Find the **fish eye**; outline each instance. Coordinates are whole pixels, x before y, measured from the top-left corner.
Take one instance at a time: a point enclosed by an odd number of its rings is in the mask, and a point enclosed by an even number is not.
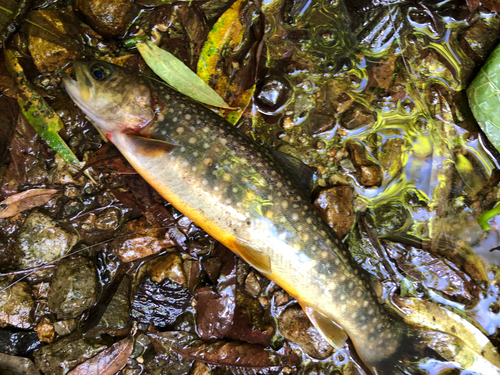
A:
[[[112,70],[111,68],[106,66],[102,64],[96,64],[92,66],[90,70],[92,75],[96,80],[103,81],[110,77]]]

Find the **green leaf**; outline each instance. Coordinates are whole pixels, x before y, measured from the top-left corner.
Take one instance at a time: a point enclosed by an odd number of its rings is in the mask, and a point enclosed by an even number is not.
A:
[[[188,96],[197,101],[213,106],[225,108],[230,108],[219,95],[180,60],[170,53],[158,47],[148,40],[144,43],[138,43],[137,47],[141,55],[154,72],[176,90]]]
[[[10,50],[5,50],[6,62],[9,69],[18,84],[18,90],[17,100],[23,114],[44,141],[68,163],[80,168],[83,166],[82,164],[63,140],[58,133],[64,126],[61,119],[51,108],[37,91],[33,89],[25,75],[23,70],[16,57],[14,51]],[[90,177],[87,170],[87,176]]]
[[[469,99],[469,103],[474,116],[485,134],[494,146],[500,151],[500,46],[493,51],[488,59],[468,88],[467,92]]]

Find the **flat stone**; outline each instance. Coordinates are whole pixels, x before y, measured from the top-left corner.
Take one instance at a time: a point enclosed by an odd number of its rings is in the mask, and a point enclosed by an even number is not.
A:
[[[51,288],[48,294],[48,305],[51,312],[57,314],[58,318],[76,318],[84,311],[96,302],[97,294],[97,275],[95,267],[92,261],[83,257],[78,257],[73,259],[66,259],[62,261],[56,271],[51,283]]]
[[[26,219],[21,229],[16,245],[20,255],[20,263],[23,268],[32,268],[44,265],[59,259],[69,253],[78,240],[78,235],[75,233],[71,233],[58,226],[57,222],[49,216],[37,211],[32,211]]]

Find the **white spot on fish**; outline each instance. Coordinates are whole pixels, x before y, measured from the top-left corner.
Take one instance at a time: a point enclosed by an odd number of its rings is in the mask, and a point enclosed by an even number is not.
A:
[[[281,206],[285,209],[289,208],[288,207],[288,201],[284,200],[281,202]]]
[[[191,137],[189,140],[189,143],[192,144],[196,143],[196,138],[195,137]]]
[[[366,300],[365,300],[362,305],[365,309],[369,304],[370,303]]]
[[[199,155],[198,152],[194,151],[192,155],[195,157],[197,157]]]
[[[158,121],[161,122],[163,122],[165,118],[165,115],[163,113],[159,113],[157,117],[158,117]]]
[[[190,120],[192,116],[190,115],[192,114],[186,114],[185,117],[186,120]]]
[[[211,146],[207,143],[204,143],[203,147],[206,149],[207,149]]]
[[[227,139],[223,138],[221,138],[220,143],[221,141],[222,145],[226,145],[228,143]]]
[[[312,223],[312,219],[308,217],[306,220],[307,223],[310,224]]]
[[[328,258],[329,254],[327,251],[323,251],[320,253],[320,257],[324,259]]]
[[[173,123],[174,122],[177,122],[179,120],[177,119],[179,118],[176,117],[172,118]]]
[[[192,171],[195,172],[197,171],[197,167],[192,167]]]
[[[202,128],[203,132],[208,133],[210,130],[210,128],[206,126],[205,128],[204,126],[203,130]]]
[[[317,246],[316,245],[312,245],[314,246],[311,246],[311,250],[313,251],[317,250]]]
[[[278,182],[276,186],[279,188],[280,188],[284,185],[280,182]]]
[[[184,161],[183,164],[183,166],[188,166],[189,164],[189,162],[188,161]]]
[[[208,180],[207,179],[203,179],[202,182],[203,185],[208,185]]]
[[[238,188],[237,187],[233,187],[232,191],[233,193],[237,193],[238,192]]]
[[[162,130],[160,133],[164,136],[166,135],[166,130]]]
[[[219,187],[218,186],[214,186],[214,191],[219,191]]]
[[[186,148],[185,147],[181,147],[180,151],[183,152],[185,152]]]
[[[165,98],[166,100],[170,100],[171,99],[170,95],[166,95]]]
[[[292,216],[292,220],[296,221],[299,220],[299,215],[297,213],[293,213]]]
[[[226,201],[226,204],[231,204],[232,200],[231,202],[231,199],[226,199],[225,203]]]

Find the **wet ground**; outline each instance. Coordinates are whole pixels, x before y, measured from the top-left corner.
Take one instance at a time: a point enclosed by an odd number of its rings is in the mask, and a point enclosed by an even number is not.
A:
[[[15,197],[14,215],[0,220],[0,354],[0,369],[6,373],[27,373],[66,374],[80,364],[76,373],[129,374],[355,374],[366,371],[354,353],[339,355],[312,326],[296,302],[282,290],[223,247],[169,205],[131,169],[112,146],[106,142],[65,93],[60,76],[76,57],[102,58],[153,77],[133,42],[146,36],[182,60],[213,86],[236,111],[216,110],[259,143],[297,157],[315,170],[312,201],[339,237],[343,238],[357,263],[365,270],[387,302],[407,309],[409,299],[428,301],[460,316],[498,345],[497,330],[500,325],[498,286],[500,260],[499,217],[490,220],[491,230],[481,230],[476,218],[499,202],[498,153],[480,130],[469,109],[465,89],[497,42],[500,26],[497,3],[469,1],[379,2],[291,1],[222,1],[170,2],[162,0],[21,1],[5,0],[0,2],[0,29],[5,48],[13,51],[33,89],[61,118],[65,127],[57,132],[80,161],[88,162],[87,175],[70,166],[43,141],[19,108],[18,97],[23,95],[15,76],[7,68],[5,51],[0,56],[0,198]],[[423,316],[430,314],[414,301],[413,309]],[[43,188],[25,196],[15,194]],[[104,370],[106,360],[115,364]]]

